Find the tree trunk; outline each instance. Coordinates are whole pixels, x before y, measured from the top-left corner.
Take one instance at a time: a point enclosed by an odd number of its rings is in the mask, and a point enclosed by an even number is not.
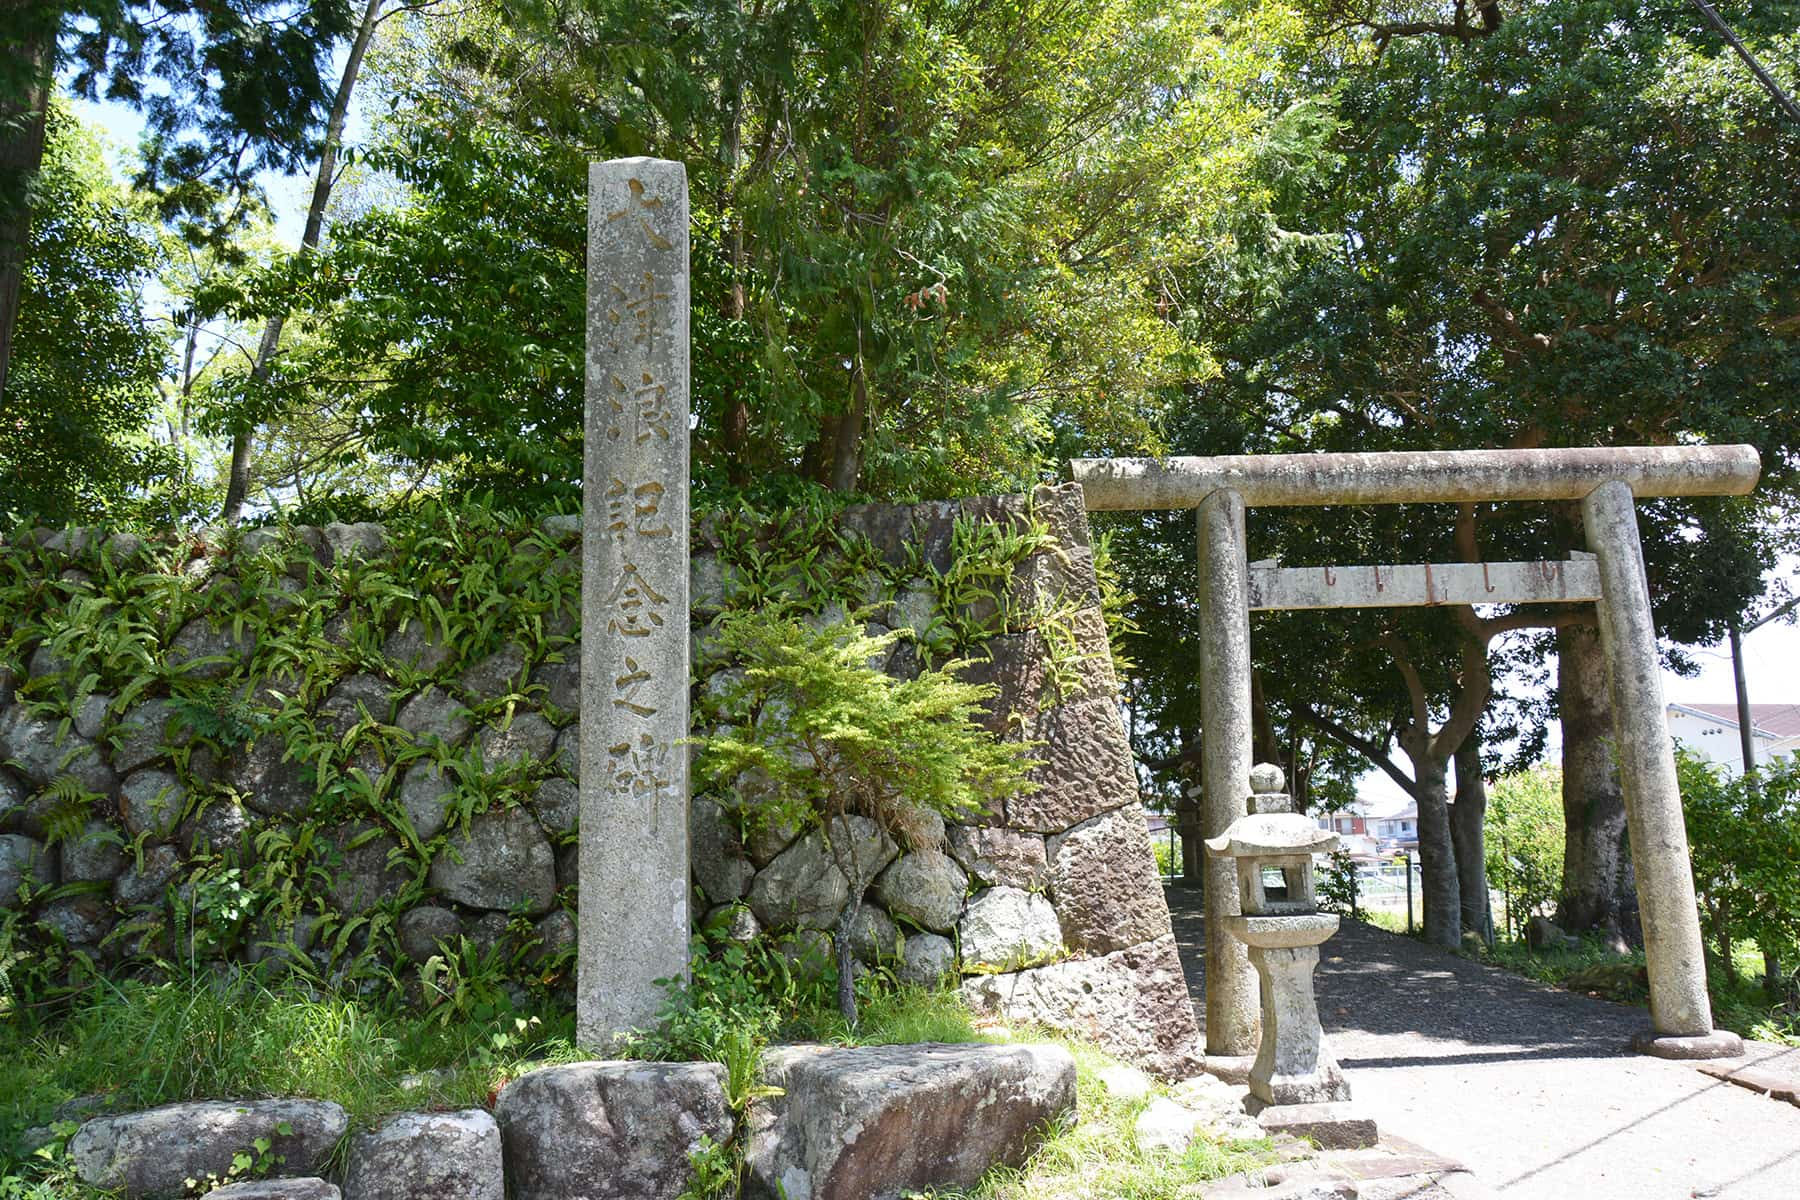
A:
[[[1735,988],[1739,982],[1734,960],[1735,948],[1731,932],[1730,912],[1723,900],[1716,900],[1711,907],[1712,922],[1721,969],[1727,984]]]
[[[1449,819],[1458,873],[1462,928],[1476,932],[1488,946],[1493,944],[1494,934],[1485,858],[1485,818],[1487,800],[1478,739],[1471,734],[1454,755],[1456,795]]]
[[[364,15],[344,66],[329,118],[299,251],[302,257],[315,251],[321,239],[324,218],[335,181],[349,105],[366,51],[381,18],[381,10],[388,0],[367,0]],[[254,430],[247,426],[234,433],[229,474],[222,515],[224,524],[237,525],[248,494]],[[253,391],[267,383],[287,313],[271,314],[265,326],[251,374]]]
[[[0,13],[14,30],[9,40],[17,47],[30,79],[18,104],[0,104],[0,131],[11,130],[0,134],[0,398],[5,392],[22,290],[23,274],[29,247],[30,223],[29,188],[43,162],[52,71],[56,46],[57,14],[44,14],[40,8],[15,1],[0,5]],[[40,23],[39,29],[19,28],[13,23],[35,19]]]
[[[867,411],[867,387],[863,364],[860,358],[853,373],[852,401],[849,409],[838,424],[832,456],[830,487],[834,492],[847,493],[856,489],[860,471],[860,442]]]
[[[1596,628],[1576,624],[1557,630],[1560,719],[1563,733],[1563,799],[1566,839],[1562,887],[1556,922],[1567,930],[1604,929],[1625,932],[1636,926],[1635,884],[1631,871],[1623,793],[1614,761],[1613,715],[1605,663]]]
[[[1452,950],[1460,945],[1461,911],[1460,888],[1455,847],[1451,835],[1447,797],[1447,763],[1416,746],[1403,744],[1414,767],[1414,795],[1417,805],[1424,912],[1424,940]]]
[[[737,202],[743,164],[743,84],[740,74],[734,71],[725,88],[725,93],[730,99],[730,113],[724,145],[726,180],[721,216],[729,223],[731,280],[726,313],[728,320],[739,323],[745,316],[747,300],[744,280],[747,260],[742,213]],[[740,391],[728,402],[721,429],[721,444],[728,479],[741,488],[750,482],[748,447],[750,415],[748,401]],[[743,6],[739,2],[735,7],[741,19]]]
[[[1181,855],[1180,873],[1182,886],[1195,887],[1202,885],[1204,869],[1200,807],[1197,797],[1185,797],[1175,808]]]

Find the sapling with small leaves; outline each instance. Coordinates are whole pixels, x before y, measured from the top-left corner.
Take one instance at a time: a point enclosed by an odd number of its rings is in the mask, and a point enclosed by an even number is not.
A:
[[[959,678],[960,660],[923,671],[913,679],[895,679],[879,668],[903,633],[868,634],[854,616],[822,624],[764,609],[723,617],[717,640],[723,653],[743,667],[743,675],[719,696],[719,711],[729,724],[699,739],[698,779],[722,795],[737,794],[740,817],[749,828],[818,826],[837,869],[848,882],[850,896],[836,924],[838,1003],[846,1021],[855,1026],[856,1009],[850,945],[866,887],[847,817],[859,814],[914,847],[927,840],[931,815],[953,819],[1029,789],[1030,744],[1000,741],[977,723],[978,707],[994,690]]]

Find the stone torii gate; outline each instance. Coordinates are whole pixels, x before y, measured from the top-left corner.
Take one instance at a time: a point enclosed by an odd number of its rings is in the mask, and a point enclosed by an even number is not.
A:
[[[1761,464],[1754,447],[1642,447],[1075,460],[1073,468],[1090,510],[1198,509],[1204,837],[1215,838],[1244,813],[1252,759],[1249,611],[1258,609],[1594,600],[1614,706],[1616,743],[1646,948],[1652,1029],[1633,1041],[1638,1050],[1667,1057],[1704,1058],[1742,1053],[1741,1039],[1713,1028],[1681,801],[1664,713],[1659,664],[1634,505],[1634,498],[1749,493],[1758,479]],[[1246,507],[1580,500],[1590,553],[1562,562],[1336,567],[1252,567],[1246,559]],[[1253,1055],[1259,1039],[1259,991],[1243,945],[1231,937],[1226,918],[1237,914],[1238,894],[1229,863],[1209,859],[1205,869],[1207,1054],[1223,1058]]]

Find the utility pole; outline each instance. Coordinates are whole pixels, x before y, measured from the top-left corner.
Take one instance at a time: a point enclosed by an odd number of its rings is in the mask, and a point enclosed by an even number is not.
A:
[[[1757,788],[1752,713],[1748,695],[1742,646],[1744,636],[1800,606],[1800,597],[1790,600],[1741,629],[1734,618],[1729,630],[1745,788],[1752,791]],[[1782,974],[1779,960],[1775,953],[1764,948],[1765,988],[1772,992],[1779,991]]]
[[[1742,641],[1745,636],[1800,606],[1800,596],[1785,603],[1746,626],[1740,627],[1736,620],[1731,623],[1729,634],[1735,685],[1743,769],[1748,786],[1755,786],[1752,778],[1755,768],[1752,715],[1748,695],[1742,647]]]

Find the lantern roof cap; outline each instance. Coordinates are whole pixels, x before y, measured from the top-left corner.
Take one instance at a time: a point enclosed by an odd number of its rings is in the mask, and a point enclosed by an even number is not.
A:
[[[1287,857],[1328,852],[1337,848],[1340,839],[1335,832],[1318,828],[1308,817],[1293,813],[1260,813],[1237,818],[1220,837],[1206,841],[1207,850],[1216,857]]]

